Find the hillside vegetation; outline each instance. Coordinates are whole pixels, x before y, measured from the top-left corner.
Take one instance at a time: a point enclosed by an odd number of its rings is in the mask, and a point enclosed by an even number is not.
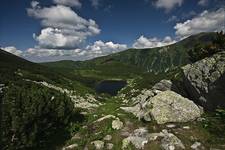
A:
[[[200,94],[200,101],[216,103],[208,100],[207,92],[219,92],[224,90],[224,84],[218,81],[224,81],[225,42],[224,33],[203,33],[191,36],[181,41],[171,45],[157,48],[141,49],[130,49],[114,54],[85,61],[62,61],[36,64],[1,50],[0,51],[0,134],[1,150],[47,149],[95,149],[99,148],[106,149],[151,149],[155,150],[162,149],[166,150],[171,146],[177,149],[190,149],[193,145],[200,149],[224,149],[225,135],[224,117],[225,112],[223,108],[218,108],[213,111],[203,113],[197,102]],[[126,81],[127,85],[115,96],[111,96],[106,93],[96,94],[95,89],[97,84],[106,80]],[[192,99],[193,90],[198,98]],[[224,99],[219,97],[218,101],[222,103]],[[150,100],[154,100],[154,106]],[[159,114],[158,110],[165,115]]]

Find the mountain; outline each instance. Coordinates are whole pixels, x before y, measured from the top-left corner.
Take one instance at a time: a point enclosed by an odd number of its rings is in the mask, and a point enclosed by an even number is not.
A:
[[[139,49],[130,49],[117,53],[106,56],[93,59],[82,62],[64,61],[55,62],[51,63],[44,63],[44,65],[49,66],[55,68],[65,68],[74,70],[75,69],[79,69],[83,70],[83,68],[87,69],[88,68],[96,70],[101,71],[101,73],[105,74],[105,72],[110,72],[112,73],[111,69],[117,68],[117,72],[121,73],[126,71],[134,74],[142,72],[152,72],[157,73],[162,72],[166,72],[180,66],[182,66],[190,62],[188,51],[192,48],[197,44],[205,45],[210,43],[216,38],[216,33],[201,33],[196,35],[193,35],[183,40],[171,45],[162,47],[155,48]],[[110,70],[106,69],[110,67]]]
[[[85,61],[63,61],[47,63],[33,63],[4,51],[0,49],[0,149],[6,150],[11,149],[76,149],[80,150],[87,149],[151,149],[155,150],[162,149],[210,149],[224,149],[225,125],[224,121],[225,115],[224,105],[225,57],[224,34],[208,33],[202,33],[187,38],[179,42],[165,47],[145,49],[131,49],[118,53]],[[111,96],[106,93],[97,92],[96,87],[105,91],[113,89],[113,83],[120,84],[122,80],[123,86]]]

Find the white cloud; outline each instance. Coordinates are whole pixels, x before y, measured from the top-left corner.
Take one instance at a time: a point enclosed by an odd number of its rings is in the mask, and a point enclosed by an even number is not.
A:
[[[163,8],[167,11],[169,11],[175,7],[176,6],[181,6],[183,2],[183,0],[158,0],[155,2],[155,6],[158,8]]]
[[[37,1],[31,1],[31,5],[33,9],[34,8],[38,6],[39,4],[39,2]]]
[[[17,49],[17,48],[13,46],[8,46],[10,47],[1,47],[1,49],[8,52],[18,56],[21,56],[23,52],[22,51]]]
[[[176,42],[175,40],[172,40],[172,38],[168,36],[167,36],[162,40],[159,39],[155,37],[153,38],[147,38],[142,35],[143,36],[141,36],[137,39],[133,45],[134,48],[149,48],[160,47],[172,44]]]
[[[80,55],[78,54],[82,51],[79,49],[69,50],[65,50],[51,49],[47,49],[33,48],[29,48],[28,50],[24,52],[24,56],[29,57],[31,56],[36,57],[50,57],[65,56],[75,56]]]
[[[53,0],[54,3],[67,6],[74,7],[72,6],[80,8],[82,5],[80,1],[78,0]]]
[[[92,56],[96,57],[108,55],[114,53],[119,52],[128,48],[127,45],[123,44],[120,44],[114,43],[110,41],[111,42],[106,42],[104,43],[103,41],[99,40],[100,41],[96,41],[93,45],[88,45],[86,48],[87,53],[87,57],[92,57]]]
[[[198,5],[203,6],[209,5],[208,4],[208,0],[199,0],[198,3]]]
[[[204,11],[199,15],[193,18],[182,23],[177,23],[175,27],[173,28],[176,30],[176,34],[177,36],[182,38],[185,37],[202,32],[212,32],[216,31],[225,30],[225,9],[223,8],[219,9],[218,10],[209,12],[210,11]]]
[[[93,45],[89,45],[82,49],[63,50],[55,49],[50,49],[35,47],[37,48],[30,48],[23,53],[23,56],[27,59],[34,61],[39,61],[37,62],[44,61],[52,61],[68,59],[71,60],[84,60],[91,59],[97,57],[108,55],[114,53],[127,49],[127,45],[123,44],[114,43],[110,41],[111,42],[96,41]]]
[[[37,4],[32,4],[32,8],[28,8],[27,11],[28,15],[41,20],[41,23],[44,28],[42,29],[40,34],[38,35],[34,35],[34,37],[38,42],[40,47],[45,48],[75,48],[80,46],[89,36],[93,36],[99,34],[100,30],[98,26],[95,21],[91,19],[87,20],[81,17],[69,7],[61,5],[59,5],[48,7],[41,7]]]
[[[38,41],[40,46],[44,48],[72,48],[76,47],[82,43],[86,38],[86,36],[82,35],[78,36],[80,35],[76,33],[69,33],[69,30],[67,35],[66,32],[68,32],[62,29],[54,28],[47,27],[49,28],[46,28],[42,29],[40,35],[36,36],[35,34],[34,37],[37,41]]]
[[[96,9],[100,6],[100,0],[89,0],[91,1],[91,5]]]

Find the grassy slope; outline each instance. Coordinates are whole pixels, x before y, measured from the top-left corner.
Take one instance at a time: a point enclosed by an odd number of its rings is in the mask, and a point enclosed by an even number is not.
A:
[[[62,87],[79,91],[80,92],[86,92],[91,90],[92,89],[88,88],[81,83],[79,81],[76,77],[76,76],[69,74],[60,70],[58,70],[45,66],[39,64],[33,63],[21,58],[11,54],[2,50],[0,50],[0,73],[1,77],[0,79],[0,83],[6,83],[6,84],[10,81],[14,81],[24,79],[28,79],[36,81],[43,81]]]
[[[190,62],[189,57],[187,53],[189,49],[193,48],[196,43],[203,43],[205,44],[211,42],[214,37],[215,37],[215,33],[202,33],[190,37],[183,40],[175,44],[168,46],[158,48],[140,49],[131,49],[117,53],[89,60],[82,62],[66,61],[62,61],[46,63],[42,63],[42,65],[47,66],[73,76],[76,76],[77,80],[92,88],[100,81],[106,79],[134,79],[138,82],[145,87],[158,81],[165,78],[177,72],[174,70],[178,70],[179,66],[182,66]]]
[[[0,149],[27,149],[25,148],[35,149],[42,145],[41,149],[49,149],[52,145],[54,147],[62,144],[69,134],[68,128],[73,117],[78,118],[76,115],[80,115],[74,110],[73,104],[68,96],[50,88],[23,80],[25,79],[29,79],[33,81],[43,81],[64,88],[75,90],[82,95],[94,91],[85,86],[75,79],[75,77],[42,65],[33,63],[9,53],[2,50],[0,50],[0,84],[5,84],[4,94],[0,94],[0,121],[1,123],[0,140],[5,145],[0,145]],[[16,140],[10,142],[13,135],[17,139],[21,140]],[[54,97],[54,101],[50,100]],[[56,132],[60,130],[60,133]],[[29,126],[29,128],[25,127]]]

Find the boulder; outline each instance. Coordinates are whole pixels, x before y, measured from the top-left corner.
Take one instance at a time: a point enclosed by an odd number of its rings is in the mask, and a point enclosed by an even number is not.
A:
[[[172,133],[170,133],[166,130],[165,129],[163,130],[159,133],[148,133],[148,130],[145,128],[141,128],[134,130],[134,132],[127,137],[128,138],[123,139],[122,144],[122,149],[127,149],[130,143],[131,144],[137,149],[144,149],[146,144],[151,141],[160,140],[160,145],[163,150],[170,150],[181,149],[185,149],[185,147],[179,138],[177,137]]]
[[[103,139],[103,140],[108,141],[109,141],[113,138],[112,137],[111,135],[106,135]]]
[[[95,147],[95,149],[99,150],[104,148],[104,142],[99,140],[96,141],[91,142],[91,145],[92,143]]]
[[[196,119],[201,116],[202,111],[201,110],[194,102],[186,98],[185,98],[178,94],[172,91],[165,91],[160,93],[151,99],[147,107],[149,108],[149,112],[154,120],[159,124],[161,124],[173,122],[185,122],[192,121]]]
[[[122,129],[123,125],[123,121],[122,123],[118,118],[117,120],[113,120],[112,123],[112,128],[118,130]]]
[[[205,108],[210,110],[214,109],[219,106],[225,108],[225,56],[225,52],[220,52],[208,58],[206,58],[195,63],[186,65],[187,66],[182,67],[183,72],[184,84],[187,91],[190,97]]]
[[[110,143],[107,143],[106,145],[106,149],[109,150],[113,149],[114,144]]]
[[[130,143],[134,145],[136,149],[143,149],[146,143],[147,145],[148,141],[148,133],[147,129],[143,128],[139,128],[139,129],[134,130],[133,134],[132,134],[128,137],[124,139],[123,138],[122,145],[122,149],[126,149]]]
[[[185,147],[181,141],[181,140],[177,138],[174,134],[170,133],[167,132],[167,130],[163,130],[164,137],[161,141],[161,148],[164,150],[170,150],[181,149],[185,149]]]
[[[144,101],[139,102],[139,103],[132,107],[119,107],[123,110],[127,112],[133,113],[134,115],[140,119],[144,119],[146,121],[151,121],[153,118],[159,124],[169,123],[174,122],[186,122],[194,120],[200,117],[202,113],[202,110],[192,101],[186,98],[185,98],[178,94],[172,91],[165,91],[159,93],[155,96]]]
[[[161,80],[161,81],[155,84],[152,88],[154,90],[165,91],[170,90],[174,91],[178,91],[177,87],[173,85],[173,83],[169,80]]]
[[[192,146],[191,144],[191,149],[196,150],[205,149],[200,147],[202,147],[202,144],[199,142],[195,142]]]

